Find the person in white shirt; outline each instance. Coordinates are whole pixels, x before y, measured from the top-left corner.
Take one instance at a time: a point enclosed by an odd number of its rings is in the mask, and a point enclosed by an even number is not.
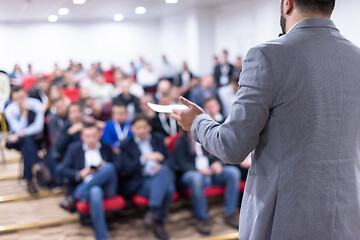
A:
[[[58,205],[68,211],[72,212],[76,210],[76,202],[80,200],[88,202],[90,206],[90,212],[91,218],[95,232],[96,240],[102,240],[107,239],[107,227],[102,202],[103,198],[111,198],[115,196],[117,192],[117,183],[116,168],[119,168],[120,164],[115,157],[111,148],[108,144],[100,142],[101,134],[100,129],[94,124],[85,124],[81,134],[81,141],[72,144],[67,151],[59,168],[59,173],[61,177],[65,178],[68,183],[68,187],[75,190],[67,189],[71,193]]]
[[[44,126],[44,114],[41,102],[38,100],[33,98],[29,98],[24,89],[18,86],[14,86],[11,93],[11,98],[12,102],[5,108],[5,116],[10,128],[10,134],[7,138],[6,146],[11,149],[15,149],[21,152],[24,161],[24,170],[23,177],[27,182],[27,189],[30,194],[38,193],[38,191],[32,180],[32,166],[36,163],[40,161],[37,152],[39,149],[39,143],[42,138],[42,134]]]
[[[237,75],[233,75],[231,78],[230,83],[227,85],[222,87],[218,90],[218,94],[222,104],[222,108],[224,116],[225,117],[229,116],[231,109],[233,103],[236,98],[236,94],[238,90],[239,84],[238,86],[239,76]]]
[[[157,85],[159,78],[157,74],[153,71],[152,67],[148,62],[143,69],[142,67],[138,72],[137,77],[137,82],[146,90],[144,91],[148,91],[151,89],[155,89],[156,84]]]

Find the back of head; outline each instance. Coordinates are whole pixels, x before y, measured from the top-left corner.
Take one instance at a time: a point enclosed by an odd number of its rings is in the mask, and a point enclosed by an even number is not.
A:
[[[333,12],[335,5],[335,0],[294,0],[296,4],[300,9],[303,13],[320,13],[326,15],[331,15],[332,11]]]

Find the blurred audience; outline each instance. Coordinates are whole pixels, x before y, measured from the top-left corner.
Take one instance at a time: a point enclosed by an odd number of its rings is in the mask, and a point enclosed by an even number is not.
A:
[[[229,62],[228,53],[225,49],[220,59],[214,55],[214,67],[212,75],[196,76],[184,60],[179,71],[168,61],[167,56],[163,54],[159,73],[154,71],[151,64],[142,57],[136,62],[132,61],[125,71],[120,66],[112,65],[105,71],[100,62],[92,63],[89,69],[84,69],[82,64],[70,60],[66,70],[55,64],[51,74],[35,74],[30,63],[25,75],[17,63],[10,77],[13,88],[10,101],[5,110],[6,119],[9,124],[10,133],[7,139],[7,147],[17,149],[23,155],[24,171],[23,176],[27,183],[28,193],[38,193],[39,178],[37,184],[33,180],[32,171],[34,163],[39,163],[40,169],[36,174],[41,176],[48,166],[55,186],[66,186],[66,197],[60,206],[69,211],[76,210],[76,201],[85,201],[89,203],[91,218],[95,232],[96,239],[107,239],[107,229],[102,200],[120,194],[130,201],[135,195],[149,199],[149,206],[143,220],[144,226],[151,229],[157,239],[168,239],[169,235],[164,226],[174,194],[176,181],[174,170],[180,175],[177,180],[190,189],[197,230],[204,235],[211,232],[204,189],[210,186],[226,186],[224,218],[226,223],[233,227],[237,226],[238,183],[241,175],[237,167],[222,165],[219,160],[209,154],[198,144],[193,142],[189,134],[180,132],[177,123],[166,113],[156,113],[148,107],[148,103],[158,103],[162,105],[179,104],[179,97],[184,96],[204,108],[205,112],[221,124],[230,113],[231,106],[236,97],[239,77],[242,69],[242,61],[240,57],[235,58],[234,66]],[[240,166],[247,168],[251,165],[250,157]]]

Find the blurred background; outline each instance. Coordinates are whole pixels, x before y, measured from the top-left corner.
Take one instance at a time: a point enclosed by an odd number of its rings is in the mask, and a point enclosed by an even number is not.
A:
[[[280,31],[279,22],[279,0],[180,0],[176,3],[169,4],[162,0],[88,0],[83,4],[75,4],[70,0],[0,0],[0,51],[1,55],[0,64],[1,68],[10,72],[16,62],[24,69],[28,63],[32,63],[35,72],[50,72],[53,68],[54,63],[58,63],[61,67],[66,67],[70,58],[88,67],[92,62],[101,61],[106,68],[112,63],[128,67],[130,60],[136,61],[140,55],[151,61],[156,69],[160,64],[160,55],[165,54],[179,69],[182,61],[186,60],[196,74],[207,74],[212,65],[212,56],[221,52],[225,48],[230,52],[230,60],[238,55],[245,57],[246,53],[250,47],[276,37]],[[344,36],[360,46],[360,33],[357,29],[358,17],[356,13],[360,6],[360,2],[355,0],[337,1],[333,19]],[[135,14],[135,7],[144,7],[147,11],[143,14]],[[59,8],[68,8],[68,15],[59,15]],[[50,15],[58,15],[56,22],[50,23],[48,19]],[[114,20],[115,14],[120,14],[118,18]]]
[[[9,74],[0,71],[0,104],[5,106],[5,115],[1,112],[0,157],[0,240],[77,239],[237,239],[238,215],[248,170],[251,164],[251,153],[241,165],[229,166],[209,154],[190,138],[168,114],[157,114],[147,106],[148,102],[166,105],[179,103],[179,96],[185,96],[200,106],[217,122],[222,123],[228,116],[237,91],[243,60],[251,47],[278,37],[280,31],[280,0],[0,0],[0,68]],[[345,37],[360,47],[359,18],[360,0],[342,0],[337,2],[332,19]],[[113,187],[119,186],[111,196],[101,197],[107,187],[101,185],[81,197],[79,186],[89,183],[85,179],[103,171],[110,171],[100,175]],[[156,218],[152,231],[143,227]],[[150,206],[154,200],[162,203],[161,207]],[[141,188],[133,188],[131,182],[136,181]],[[134,125],[147,131],[134,131]],[[148,184],[154,179],[162,184]],[[9,99],[10,85],[13,95]],[[95,155],[87,154],[95,149]],[[131,165],[136,160],[137,166]],[[148,147],[142,145],[146,141]]]

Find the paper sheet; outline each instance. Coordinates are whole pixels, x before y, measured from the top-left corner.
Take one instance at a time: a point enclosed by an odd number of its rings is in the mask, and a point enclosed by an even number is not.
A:
[[[188,107],[182,104],[168,105],[162,105],[154,104],[149,102],[147,103],[150,108],[156,112],[163,113],[173,113],[171,112],[175,109],[185,110],[189,108]]]

